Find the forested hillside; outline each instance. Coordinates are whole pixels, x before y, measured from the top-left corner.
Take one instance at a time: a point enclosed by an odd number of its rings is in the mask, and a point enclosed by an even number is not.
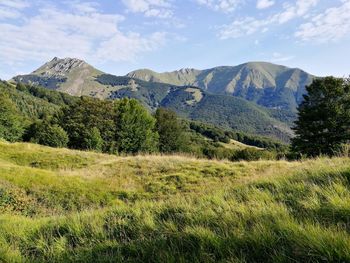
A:
[[[175,136],[182,138],[171,147],[171,152],[181,152],[201,157],[237,160],[242,159],[276,158],[286,150],[286,146],[276,141],[269,139],[233,131],[229,129],[225,130],[202,123],[197,123],[183,119],[179,119],[174,113],[170,118],[162,118],[158,115],[153,116],[137,102],[127,99],[114,101],[85,97],[80,98],[56,91],[29,85],[19,84],[15,86],[1,81],[0,86],[2,94],[2,107],[0,111],[2,118],[0,124],[0,137],[10,141],[29,141],[56,147],[68,147],[76,149],[118,153],[156,152],[160,151],[158,141],[169,136],[159,125],[174,133],[174,127],[178,126],[181,132]],[[244,146],[234,148],[230,147],[231,140],[241,142]],[[248,145],[259,147],[266,150],[259,150],[249,149]],[[168,114],[166,109],[158,111]]]
[[[55,58],[30,74],[13,77],[13,82],[38,85],[70,94],[76,96],[87,96],[104,99],[135,98],[151,111],[155,111],[159,107],[167,107],[173,110],[182,117],[198,120],[226,128],[275,138],[288,143],[293,134],[291,127],[296,118],[296,110],[305,92],[305,85],[309,84],[314,77],[302,71],[268,63],[249,63],[233,67],[220,67],[202,71],[189,69],[161,74],[147,70],[133,72],[123,77],[103,73],[82,60],[70,58],[61,59]]]

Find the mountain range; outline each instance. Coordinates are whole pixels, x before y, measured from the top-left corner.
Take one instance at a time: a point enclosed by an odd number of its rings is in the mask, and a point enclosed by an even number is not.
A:
[[[42,86],[46,88],[63,92],[76,96],[90,96],[105,99],[116,99],[126,97],[137,99],[152,111],[159,107],[166,107],[174,110],[182,117],[197,120],[240,131],[278,138],[283,141],[288,141],[293,134],[291,128],[292,124],[296,117],[296,109],[305,91],[305,86],[311,83],[314,76],[300,69],[295,69],[264,62],[251,62],[232,67],[226,66],[204,70],[186,69],[171,72],[159,73],[146,69],[138,70],[131,72],[125,76],[116,76],[102,72],[82,60],[71,58],[60,59],[56,57],[30,74],[16,76],[11,81]]]

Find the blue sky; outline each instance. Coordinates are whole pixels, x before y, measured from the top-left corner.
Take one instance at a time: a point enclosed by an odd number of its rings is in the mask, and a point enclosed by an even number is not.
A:
[[[201,69],[222,65],[235,65],[249,61],[267,61],[292,67],[298,67],[316,75],[328,75],[345,76],[350,74],[350,0],[176,0],[102,0],[98,1],[68,0],[61,1],[41,0],[0,0],[0,78],[8,79],[17,74],[29,73],[53,57],[76,57],[85,60],[97,68],[109,73],[123,75],[138,68],[149,68],[161,72],[174,70],[187,67]]]

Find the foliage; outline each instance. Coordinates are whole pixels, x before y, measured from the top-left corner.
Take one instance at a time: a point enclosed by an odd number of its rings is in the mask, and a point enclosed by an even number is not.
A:
[[[13,86],[5,82],[0,82],[0,88],[16,106],[24,117],[23,125],[27,127],[24,137],[25,141],[41,142],[46,145],[57,145],[61,147],[61,143],[47,143],[37,138],[42,132],[43,119],[47,126],[60,125],[69,136],[68,147],[75,149],[101,151],[106,153],[128,152],[124,149],[118,149],[117,134],[118,120],[117,116],[118,102],[108,101],[103,101],[93,98],[84,97],[80,98],[70,96],[66,94],[29,85],[19,84]],[[154,115],[159,119],[154,128],[160,135],[160,145],[156,145],[156,137],[144,142],[152,144],[152,151],[171,152],[184,152],[195,156],[219,159],[233,159],[236,149],[223,144],[230,144],[232,139],[248,145],[255,146],[273,151],[281,152],[284,146],[278,142],[268,139],[223,129],[203,123],[177,119],[174,113],[166,113],[170,110],[161,110],[167,114]],[[139,144],[131,153],[135,153],[137,147],[142,147],[137,152],[144,151],[145,145]],[[159,83],[159,89],[163,88]],[[129,111],[124,114],[129,115]],[[37,133],[34,129],[39,129]],[[168,148],[164,147],[166,143]]]
[[[349,80],[330,77],[315,79],[310,86],[306,87],[308,94],[304,96],[304,100],[298,109],[299,113],[299,117],[294,128],[296,136],[293,140],[292,146],[295,152],[308,156],[316,156],[321,154],[330,155],[335,155],[340,149],[341,145],[350,141],[350,84]]]
[[[24,130],[23,119],[22,119],[16,106],[6,95],[2,95],[1,97],[0,95],[0,138],[10,141],[16,141],[20,140]]]
[[[85,97],[81,97],[77,102],[69,107],[64,108],[62,113],[57,116],[57,121],[65,130],[68,134],[69,138],[69,147],[76,149],[89,150],[89,149],[102,150],[105,152],[115,152],[115,145],[116,123],[115,115],[116,117],[115,104],[111,101],[106,101]],[[102,144],[101,138],[103,142]]]
[[[239,161],[244,160],[249,161],[268,160],[273,160],[277,159],[277,156],[275,152],[269,151],[251,148],[247,148],[245,149],[239,150],[234,153],[230,159],[230,160],[235,161]]]
[[[226,129],[232,129],[246,133],[268,136],[289,143],[290,137],[289,127],[296,118],[296,111],[266,108],[244,99],[225,95],[216,95],[202,91],[203,97],[200,101],[193,104],[187,102],[193,100],[193,94],[187,91],[187,86],[180,87],[162,83],[144,81],[127,77],[117,77],[112,75],[102,74],[95,79],[101,84],[119,88],[112,91],[110,98],[114,99],[129,98],[134,98],[141,102],[143,105],[151,110],[155,110],[159,107],[167,108],[177,113],[181,117],[212,124],[218,127]],[[293,94],[290,95],[295,99]],[[133,83],[134,87],[130,84]]]
[[[267,136],[284,142],[288,142],[290,138],[290,134],[287,132],[289,128],[287,124],[281,122],[274,117],[270,110],[243,99],[231,96],[219,95],[215,95],[203,92],[203,97],[200,102],[199,102],[194,105],[189,105],[185,102],[193,98],[191,93],[184,91],[187,89],[177,89],[166,97],[162,102],[162,106],[170,109],[176,112],[179,116],[193,120],[210,124],[223,129],[239,131],[244,133],[253,134],[258,134],[261,136]]]
[[[70,105],[71,105],[76,102],[79,98],[72,96],[68,95],[68,94],[51,90],[37,86],[30,85],[26,85],[22,83],[17,83],[16,88],[17,90],[33,95],[34,97],[42,99],[50,103],[61,106]]]
[[[84,140],[83,147],[89,150],[102,151],[103,147],[104,141],[101,136],[99,129],[95,127],[91,128],[93,129],[87,130],[87,132],[84,136]]]
[[[212,139],[213,141],[217,141],[227,143],[232,139],[250,146],[254,146],[271,150],[286,151],[287,146],[279,141],[266,137],[256,136],[258,135],[252,135],[245,133],[234,131],[227,129],[223,129],[209,124],[198,122],[190,121],[190,129],[196,132],[201,134],[206,137]]]
[[[172,111],[162,108],[158,108],[155,114],[156,122],[156,128],[159,135],[159,150],[166,153],[179,152],[185,147],[185,137],[183,132],[183,128],[180,122],[177,117],[176,113]]]
[[[39,121],[32,124],[28,129],[24,137],[26,140],[43,145],[54,147],[62,148],[67,146],[69,139],[67,133],[59,125],[55,124],[51,124],[47,119],[43,121]]]
[[[118,149],[119,152],[129,153],[148,152],[153,152],[157,151],[158,143],[158,134],[155,130],[155,119],[148,113],[146,109],[142,107],[140,103],[133,99],[123,99],[117,102],[116,123],[116,137]]]

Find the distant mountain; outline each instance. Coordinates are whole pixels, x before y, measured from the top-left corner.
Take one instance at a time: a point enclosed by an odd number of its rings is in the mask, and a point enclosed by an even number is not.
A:
[[[274,137],[286,142],[292,137],[292,132],[290,128],[291,124],[294,119],[294,115],[289,112],[281,110],[269,109],[243,99],[231,96],[211,94],[196,87],[188,86],[175,86],[167,84],[147,82],[126,77],[119,77],[111,75],[102,75],[97,78],[101,84],[108,85],[119,88],[112,93],[110,98],[114,99],[126,97],[137,99],[147,106],[153,109],[160,107],[170,108],[176,112],[182,117],[209,123],[222,127],[259,135]]]
[[[60,59],[56,57],[54,59],[48,62],[30,74],[26,75],[20,75],[13,78],[15,82],[29,83],[60,91],[65,92],[71,95],[78,96],[86,95],[87,96],[94,96],[103,98],[107,96],[104,92],[103,86],[96,82],[95,78],[103,73],[82,60],[71,58]]]
[[[171,72],[159,73],[146,69],[139,70],[131,72],[126,76],[152,82],[159,82],[177,85],[192,85],[214,94],[222,94],[231,95],[249,100],[266,107],[283,109],[295,111],[297,106],[302,101],[302,96],[305,92],[305,86],[310,84],[314,76],[300,69],[287,67],[265,62],[251,62],[235,66],[223,66],[205,70],[187,69],[183,69]]]
[[[64,92],[76,96],[90,96],[105,99],[116,99],[126,97],[137,99],[152,111],[159,107],[166,107],[174,110],[183,117],[245,132],[278,138],[287,142],[292,135],[290,127],[295,117],[295,107],[304,92],[302,85],[307,84],[311,81],[312,76],[302,71],[266,63],[250,63],[236,67],[223,67],[202,71],[191,69],[185,69],[170,73],[156,73],[148,70],[136,71],[125,76],[120,77],[103,73],[82,60],[71,58],[55,58],[30,74],[17,76],[11,81],[43,86],[50,89]],[[237,82],[234,86],[233,79]]]

